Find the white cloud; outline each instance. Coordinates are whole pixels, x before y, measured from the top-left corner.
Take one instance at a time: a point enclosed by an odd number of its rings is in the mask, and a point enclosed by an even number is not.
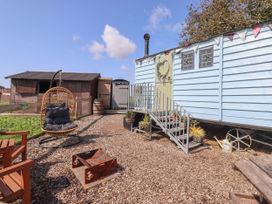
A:
[[[149,18],[148,24],[146,28],[151,31],[158,29],[161,23],[164,19],[169,18],[172,16],[171,10],[166,7],[162,5],[159,5],[153,9],[152,13]]]
[[[182,27],[183,27],[181,23],[178,23],[174,24],[167,24],[165,25],[165,29],[172,32],[179,33],[181,31]]]
[[[97,60],[102,58],[104,56],[102,55],[105,50],[105,49],[104,45],[97,42],[98,41],[93,41],[91,45],[89,45],[88,49],[91,54],[92,52],[94,59],[96,59]]]
[[[117,29],[106,24],[102,38],[105,43],[105,48],[107,53],[111,58],[115,58],[120,59],[125,58],[130,54],[131,54],[136,50],[136,46],[134,42],[133,42],[125,36],[121,35]]]
[[[122,65],[120,68],[122,71],[127,72],[128,71],[128,67],[126,65]]]
[[[103,52],[106,52],[111,58],[120,59],[126,58],[127,56],[131,54],[136,50],[136,46],[134,42],[133,42],[128,38],[124,36],[115,28],[109,25],[106,25],[103,33],[101,37],[103,38],[104,44],[99,43],[95,41],[92,44],[89,48],[89,51],[93,54],[95,59],[100,59]]]
[[[75,41],[79,41],[80,40],[80,36],[75,34],[72,36],[72,40]]]

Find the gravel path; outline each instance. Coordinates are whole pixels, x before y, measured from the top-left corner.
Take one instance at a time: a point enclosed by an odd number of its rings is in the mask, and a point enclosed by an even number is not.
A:
[[[159,137],[149,141],[143,135],[139,134],[133,133],[123,128],[123,115],[107,115],[100,120],[80,135],[83,140],[82,143],[74,147],[53,149],[40,148],[38,145],[39,138],[35,139],[29,141],[29,157],[35,161],[32,171],[32,191],[33,203],[102,203],[186,203],[229,203],[228,195],[229,191],[233,190],[245,192],[256,192],[254,188],[245,178],[241,173],[233,169],[233,163],[237,160],[249,157],[250,153],[240,153],[224,154],[218,149],[206,150],[190,155],[186,155],[180,150],[167,138]],[[117,157],[119,163],[123,169],[120,176],[85,191],[70,170],[71,155],[99,147],[103,148],[109,155]],[[60,185],[65,177],[71,182],[70,186],[66,188],[56,188],[56,183]],[[85,125],[95,118],[91,116],[83,119],[80,125]]]

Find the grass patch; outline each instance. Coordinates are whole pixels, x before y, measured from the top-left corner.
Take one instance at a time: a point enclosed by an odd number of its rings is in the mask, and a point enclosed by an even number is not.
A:
[[[0,102],[0,105],[9,105],[10,103],[6,101],[7,102],[3,101],[5,102]]]
[[[30,135],[29,133],[28,138],[30,138],[39,133],[41,133],[40,124],[40,117],[38,116],[0,116],[0,130],[5,131],[19,131],[26,130],[30,131]],[[14,137],[18,143],[20,140],[20,136],[14,136]],[[1,136],[0,135],[1,139],[7,137],[5,136]]]

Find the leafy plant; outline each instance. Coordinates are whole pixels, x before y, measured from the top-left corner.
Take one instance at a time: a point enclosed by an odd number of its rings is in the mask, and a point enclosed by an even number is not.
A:
[[[194,120],[191,125],[190,128],[190,134],[194,137],[199,138],[203,138],[207,135],[206,134],[205,130],[201,127],[199,126],[199,122],[198,122],[195,120]]]
[[[150,122],[150,118],[146,113],[143,120],[143,122],[147,122],[145,123]]]
[[[135,113],[131,111],[127,111],[125,117],[128,118],[134,118],[135,114]]]
[[[139,128],[141,129],[148,130],[149,129],[151,124],[150,123],[150,118],[146,113],[142,121],[139,122]]]
[[[195,5],[191,5],[189,8],[188,15],[186,19],[180,35],[181,39],[181,44],[185,46],[194,43],[206,40],[213,37],[229,32],[252,26],[257,23],[267,22],[271,21],[272,17],[272,5],[271,0],[205,0],[201,0],[199,4]]]
[[[174,111],[171,115],[172,118],[174,119],[179,117],[179,115],[177,111]]]
[[[20,105],[20,109],[24,110],[28,108],[29,106],[29,104],[27,103],[21,103]]]

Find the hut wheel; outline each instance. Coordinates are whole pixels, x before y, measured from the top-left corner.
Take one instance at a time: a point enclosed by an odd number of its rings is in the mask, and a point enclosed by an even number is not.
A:
[[[232,143],[232,147],[237,150],[240,151],[244,151],[248,150],[251,146],[252,145],[252,141],[251,132],[248,131],[243,129],[235,128],[230,130],[229,130],[226,135],[226,139],[228,139],[228,141]]]

